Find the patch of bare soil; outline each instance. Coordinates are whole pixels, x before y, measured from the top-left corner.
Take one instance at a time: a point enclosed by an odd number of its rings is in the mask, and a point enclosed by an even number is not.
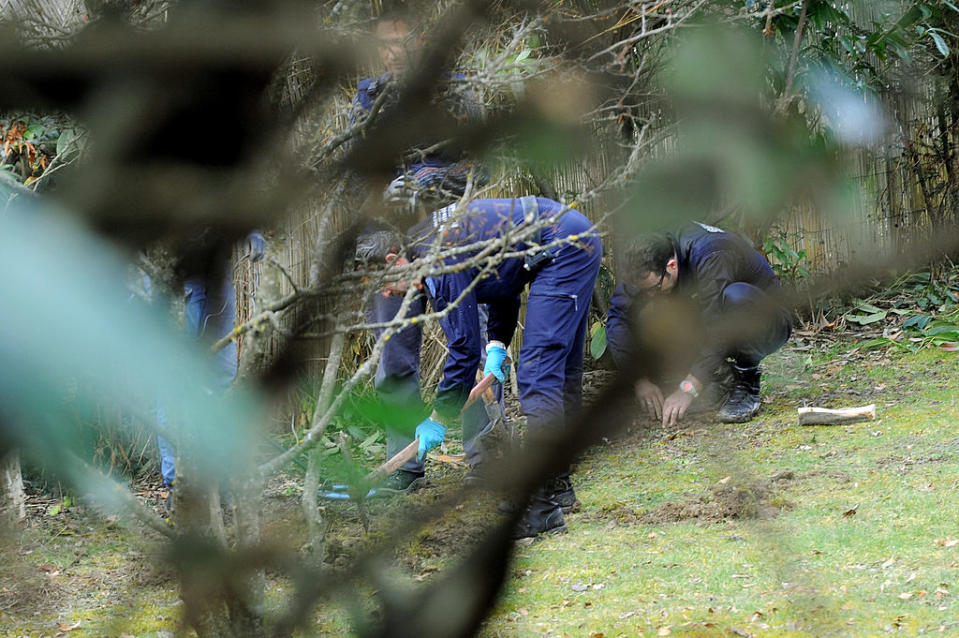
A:
[[[804,479],[819,477],[825,477],[839,483],[847,483],[852,481],[852,477],[847,473],[841,470],[823,469],[825,470],[814,470],[802,473],[799,478]]]
[[[640,524],[642,516],[638,510],[624,503],[615,503],[606,505],[594,511],[589,511],[586,515],[587,518],[595,520],[606,520],[612,523],[625,526]]]
[[[912,471],[915,466],[919,466],[927,464],[940,463],[952,460],[950,456],[940,455],[916,457],[911,457],[899,455],[891,455],[877,460],[877,465],[884,467],[892,468],[898,473],[906,473]]]
[[[55,576],[60,570],[50,563],[37,566],[30,555],[34,552],[17,542],[19,535],[18,531],[10,529],[5,522],[0,529],[0,586],[0,617],[4,614],[15,614],[28,609],[33,610],[45,608],[58,598],[61,586],[51,575]]]
[[[782,507],[771,502],[777,493],[772,482],[757,479],[738,483],[730,482],[718,485],[705,494],[682,501],[666,503],[640,517],[638,522],[649,525],[657,525],[692,520],[705,524],[709,524],[738,519],[771,519],[778,515]]]
[[[428,485],[410,494],[371,499],[364,504],[364,513],[369,525],[369,532],[364,531],[358,503],[336,502],[326,507],[333,522],[327,540],[327,562],[340,569],[348,568],[355,559],[377,549],[388,548],[399,564],[418,573],[440,561],[459,556],[475,547],[502,517],[496,510],[499,497],[480,490],[462,488],[462,480],[465,469],[436,463],[428,469]]]

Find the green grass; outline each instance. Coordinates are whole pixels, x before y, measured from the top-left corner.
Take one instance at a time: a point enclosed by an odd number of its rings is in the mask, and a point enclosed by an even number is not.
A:
[[[959,507],[959,435],[950,427],[959,417],[959,357],[929,349],[916,354],[865,353],[838,363],[855,346],[847,343],[822,354],[786,353],[769,361],[764,412],[753,424],[726,427],[701,418],[684,424],[680,431],[651,430],[648,438],[636,437],[598,449],[579,469],[577,485],[584,510],[568,517],[570,534],[540,542],[520,551],[506,595],[484,630],[486,636],[783,635],[836,636],[957,631],[959,611],[953,592],[959,589],[959,545],[948,547],[944,539],[959,538],[955,513]],[[793,472],[793,479],[775,482],[771,504],[781,509],[773,520],[743,519],[706,524],[693,521],[648,525],[595,516],[606,507],[625,507],[642,514],[664,503],[704,494],[727,476],[732,484],[767,479],[784,470]],[[828,427],[798,427],[794,408],[822,399],[832,407],[877,403],[880,418],[874,422]]]
[[[766,636],[861,636],[959,632],[959,542],[959,456],[959,356],[935,350],[862,352],[853,341],[776,354],[766,365],[763,413],[748,425],[716,425],[704,414],[668,430],[639,421],[618,439],[591,450],[574,477],[583,509],[567,517],[570,533],[519,548],[503,597],[482,630],[483,636]],[[177,630],[181,608],[173,576],[154,571],[156,540],[90,517],[68,513],[34,520],[17,546],[6,546],[0,577],[0,636],[51,635],[80,621],[70,638],[112,635],[157,636]],[[435,525],[401,543],[393,576],[413,588],[442,574],[478,536],[484,517],[465,508],[461,520]],[[760,504],[763,517],[646,522],[666,504],[711,500],[719,487],[758,485],[768,490]],[[371,503],[372,538],[389,538],[397,516],[412,508],[427,508],[462,472],[434,465],[430,471],[441,487],[399,504]],[[798,427],[795,408],[805,405],[849,406],[877,403],[879,420],[844,426]],[[323,604],[308,635],[343,635],[349,632],[348,600]],[[277,520],[264,529],[295,548],[304,534],[296,502],[280,499]],[[355,506],[339,506],[331,542],[342,543],[360,535]],[[289,582],[271,577],[267,602],[279,609],[291,592]],[[4,608],[16,593],[29,604]],[[3,588],[23,588],[4,597]],[[54,565],[56,576],[41,570]]]

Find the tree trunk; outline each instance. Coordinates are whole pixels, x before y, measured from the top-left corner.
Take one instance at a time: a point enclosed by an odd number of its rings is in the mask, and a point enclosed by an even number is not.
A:
[[[16,520],[22,520],[26,516],[22,477],[20,468],[19,455],[16,451],[8,452],[6,457],[0,459],[0,500],[0,513]]]
[[[308,547],[313,560],[317,566],[321,565],[325,557],[325,540],[329,527],[317,505],[317,495],[320,481],[316,450],[311,450],[302,499],[302,505],[308,526]],[[346,334],[341,332],[334,335],[331,342],[321,388],[316,401],[311,427],[324,415],[330,405],[335,387],[336,375],[340,365],[346,338]]]

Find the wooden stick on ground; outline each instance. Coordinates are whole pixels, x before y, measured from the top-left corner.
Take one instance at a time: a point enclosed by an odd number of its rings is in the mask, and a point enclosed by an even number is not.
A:
[[[415,456],[418,451],[419,439],[415,438],[410,444],[380,466],[367,474],[364,480],[368,483],[375,483],[392,472],[398,469]],[[472,389],[462,409],[463,412],[479,399],[487,389],[491,387],[496,378],[493,374],[489,373]]]
[[[799,425],[838,425],[876,419],[876,407],[874,403],[866,406],[840,409],[832,409],[812,407],[804,407],[798,408]]]

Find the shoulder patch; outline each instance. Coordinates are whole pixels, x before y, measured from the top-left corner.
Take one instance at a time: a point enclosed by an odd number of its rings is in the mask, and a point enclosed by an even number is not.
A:
[[[721,229],[717,227],[709,225],[699,222],[692,222],[694,223],[702,228],[707,232],[712,233],[721,233],[726,232]]]
[[[452,218],[458,205],[455,203],[437,210],[432,213],[432,219],[434,227],[438,228]]]

